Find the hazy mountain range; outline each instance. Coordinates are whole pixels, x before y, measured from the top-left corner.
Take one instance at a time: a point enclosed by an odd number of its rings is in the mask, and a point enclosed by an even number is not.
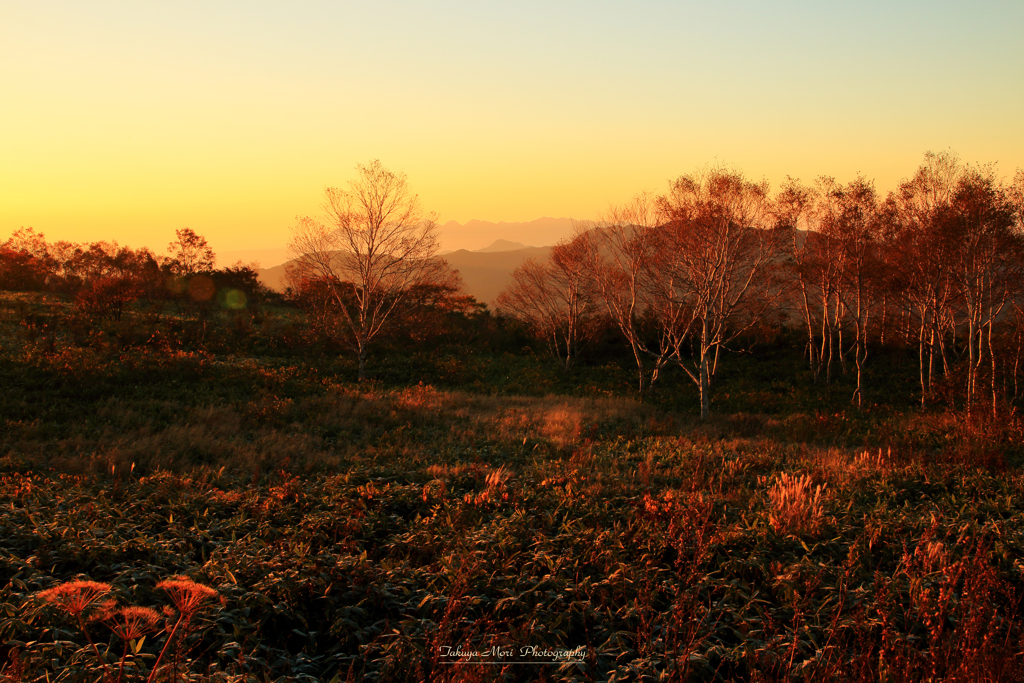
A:
[[[571,234],[573,229],[573,221],[569,218],[542,217],[528,222],[494,222],[474,219],[462,224],[455,221],[450,221],[438,227],[438,233],[442,255],[461,250],[484,252],[507,251],[524,248],[530,245],[550,245]],[[252,249],[223,251],[217,254],[217,267],[226,267],[241,261],[246,264],[258,262],[259,266],[268,269],[286,262],[293,257],[284,245],[276,248]]]
[[[523,245],[550,245],[571,234],[573,229],[573,221],[569,218],[542,217],[528,222],[495,222],[479,220],[470,220],[464,225],[452,220],[438,227],[442,250],[452,252],[462,249],[473,251],[479,251],[493,247],[491,243],[500,238],[505,238],[498,241],[512,240]]]
[[[511,281],[511,273],[527,259],[546,260],[550,254],[551,246],[532,247],[519,241],[496,239],[486,246],[472,250],[462,248],[441,253],[452,268],[458,270],[463,279],[464,291],[492,308],[495,298]],[[572,230],[571,219],[542,218],[528,223],[495,223],[475,220],[462,225],[452,221],[440,227],[442,244],[463,243],[474,240],[470,235],[493,234],[499,230],[523,240],[551,244],[568,234]],[[232,265],[240,260],[245,263],[256,261],[261,264],[275,263],[279,265],[258,269],[260,280],[270,288],[280,291],[284,289],[285,268],[291,260],[289,251],[285,248],[276,249],[242,250],[224,252],[218,256],[218,266]]]
[[[511,281],[512,272],[525,261],[531,258],[540,261],[546,260],[550,256],[551,246],[531,247],[501,251],[484,249],[475,251],[460,250],[443,255],[451,267],[459,272],[462,277],[464,291],[492,308],[494,300]]]
[[[472,251],[463,249],[442,255],[453,269],[458,270],[463,280],[463,290],[478,300],[493,307],[493,301],[510,282],[512,272],[527,259],[546,260],[550,253],[552,247],[524,247],[520,244],[502,239],[480,250]],[[259,279],[267,286],[281,292],[285,287],[285,269],[290,261],[271,268],[262,268],[258,270]]]
[[[486,253],[512,251],[522,249],[531,248],[526,245],[519,242],[514,242],[502,239],[498,239],[488,246],[481,249],[469,250],[470,251]],[[452,253],[457,250],[446,250],[441,252],[441,256]]]

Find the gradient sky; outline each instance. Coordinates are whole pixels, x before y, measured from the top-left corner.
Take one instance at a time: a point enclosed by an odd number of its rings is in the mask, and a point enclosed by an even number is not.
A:
[[[593,219],[641,189],[663,190],[668,179],[709,164],[726,164],[777,185],[788,174],[808,181],[824,173],[845,182],[861,172],[885,192],[916,169],[925,151],[955,150],[966,162],[994,162],[1006,177],[1024,164],[1024,2],[1007,1],[707,2],[473,2],[396,0],[372,2],[61,2],[0,0],[0,240],[19,226],[32,226],[52,240],[112,240],[162,251],[179,227],[192,227],[220,251],[285,245],[295,216],[318,213],[324,186],[346,184],[356,164],[379,158],[388,168],[405,171],[426,208],[446,220],[528,221],[545,215]]]

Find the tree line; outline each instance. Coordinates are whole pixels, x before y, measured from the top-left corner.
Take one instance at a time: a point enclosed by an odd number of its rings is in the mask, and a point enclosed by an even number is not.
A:
[[[0,245],[0,290],[53,293],[69,299],[76,319],[92,325],[120,322],[124,313],[140,302],[155,304],[176,303],[184,314],[197,319],[204,329],[211,310],[216,306],[235,309],[251,307],[270,293],[258,280],[256,266],[239,263],[220,269],[215,268],[215,254],[204,238],[188,228],[179,229],[168,247],[169,256],[159,256],[146,248],[135,249],[112,242],[75,243],[66,241],[48,242],[44,235],[23,227]],[[55,333],[52,323],[44,323],[52,345]],[[27,319],[24,324],[34,328],[37,321]]]
[[[88,345],[92,336],[109,332],[119,348],[141,344],[166,348],[222,348],[247,341],[266,342],[276,350],[314,349],[325,354],[351,348],[359,359],[359,379],[366,379],[366,356],[371,344],[407,346],[428,343],[472,325],[471,319],[487,307],[461,292],[461,279],[441,260],[428,255],[437,248],[433,224],[425,225],[428,239],[421,245],[411,244],[406,233],[417,228],[409,209],[394,219],[350,243],[339,243],[340,227],[333,223],[329,230],[312,219],[301,220],[294,238],[306,249],[290,266],[289,286],[284,293],[271,291],[259,281],[258,263],[215,268],[216,257],[205,238],[188,228],[177,230],[165,256],[104,241],[89,243],[51,242],[31,228],[21,228],[0,244],[0,290],[54,294],[70,303],[70,314],[40,316],[21,305],[26,336],[52,350],[58,338]],[[413,201],[403,176],[381,169],[378,161],[368,192],[387,208],[396,201]],[[297,330],[287,312],[268,327],[264,302],[304,311],[305,328]],[[231,311],[228,330],[214,341],[206,335],[215,310]],[[317,226],[330,251],[317,253],[315,243],[301,243],[302,235],[312,240]],[[326,271],[312,272],[309,265],[319,256]],[[343,201],[339,190],[329,190],[337,202]],[[357,262],[360,252],[369,259],[364,265]],[[121,325],[124,313],[134,314]],[[360,251],[366,241],[370,252]]]
[[[856,388],[852,398],[858,407],[866,407],[865,367],[876,347],[896,345],[917,350],[921,405],[932,399],[941,380],[959,379],[967,413],[986,402],[994,415],[1003,399],[1016,399],[1024,328],[1024,174],[1019,172],[1011,184],[999,179],[991,166],[963,165],[953,153],[928,153],[916,173],[883,198],[863,176],[845,184],[824,176],[808,186],[790,178],[773,197],[766,182],[752,182],[737,171],[717,167],[677,178],[664,194],[641,193],[597,223],[579,223],[574,236],[557,244],[547,262],[528,261],[513,273],[513,283],[498,299],[498,309],[527,323],[566,370],[571,370],[584,345],[604,327],[616,329],[635,362],[640,395],[650,392],[666,364],[678,367],[699,388],[702,418],[709,416],[710,395],[723,351],[739,350],[757,328],[774,325],[803,330],[805,357],[816,381],[832,382],[836,368],[856,374]]]

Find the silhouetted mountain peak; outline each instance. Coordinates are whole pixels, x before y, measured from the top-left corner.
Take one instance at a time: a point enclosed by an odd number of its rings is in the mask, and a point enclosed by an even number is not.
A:
[[[490,245],[484,248],[476,250],[474,251],[483,252],[499,252],[510,251],[528,248],[528,246],[519,242],[514,242],[503,239],[497,239]]]

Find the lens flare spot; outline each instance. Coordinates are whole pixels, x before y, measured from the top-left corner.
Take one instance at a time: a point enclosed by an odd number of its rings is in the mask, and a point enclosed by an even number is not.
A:
[[[218,294],[218,301],[223,308],[234,310],[240,310],[245,308],[247,304],[247,297],[243,291],[236,289],[222,289]]]

